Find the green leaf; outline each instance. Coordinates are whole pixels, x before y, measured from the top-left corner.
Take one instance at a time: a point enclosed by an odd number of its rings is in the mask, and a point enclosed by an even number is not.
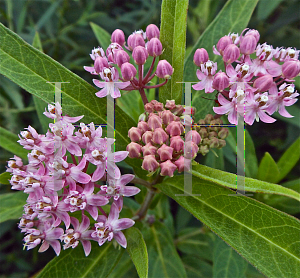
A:
[[[0,223],[11,219],[17,219],[21,217],[22,215],[23,209],[23,205],[24,207],[28,195],[23,193],[24,192],[13,192],[15,193],[10,193],[0,194]]]
[[[212,182],[215,184],[225,187],[233,189],[237,189],[236,174],[229,173],[198,164],[194,161],[192,168],[192,174],[197,177],[205,181]],[[286,196],[294,199],[300,201],[300,194],[297,192],[288,188],[279,185],[257,180],[250,178],[245,177],[245,191],[261,193],[276,194]]]
[[[188,4],[188,0],[163,0],[161,10],[161,17],[160,38],[164,51],[159,60],[167,60],[171,64],[174,69],[172,77],[167,83],[167,84],[161,87],[159,91],[159,98],[160,102],[164,103],[168,100],[174,99],[177,104],[181,104],[182,88],[182,84],[177,82],[187,81],[183,79],[183,72],[185,52],[186,42],[186,25]]]
[[[253,199],[243,196],[228,196],[232,191],[211,182],[203,180],[197,177],[193,176],[193,194],[201,194],[201,196],[177,196],[184,193],[184,176],[182,175],[167,179],[162,183],[156,186],[162,191],[186,209],[218,235],[227,243],[231,246],[248,261],[255,266],[268,277],[290,277],[292,278],[300,276],[300,244],[299,240],[300,224],[299,220],[293,217],[272,208]]]
[[[20,158],[27,159],[27,155],[28,151],[25,149],[18,143],[16,142],[19,140],[18,136],[5,129],[1,127],[0,128],[0,139],[1,137],[0,143],[0,147],[20,157]]]
[[[267,19],[268,17],[277,7],[283,0],[271,0],[273,1],[265,0],[260,0],[258,5],[257,12],[257,20],[260,21]]]
[[[218,70],[224,67],[220,57],[213,54],[213,45],[216,45],[219,39],[231,32],[235,33],[240,32],[245,28],[246,28],[258,0],[228,0],[215,19],[211,23],[201,35],[189,54],[186,58],[184,66],[184,76],[183,80],[186,82],[198,82],[196,75],[197,66],[193,62],[193,56],[197,48],[205,48],[208,52],[210,59],[218,62]],[[213,101],[203,99],[203,105],[195,107],[201,109],[201,114],[205,116],[207,114],[212,112]],[[214,94],[209,95],[204,93],[204,91],[193,92],[193,98],[195,100],[197,93],[201,99],[202,96],[209,99],[214,99]]]
[[[221,277],[223,278],[240,277],[244,277],[246,272],[248,263],[229,246],[221,239],[217,238],[214,244],[213,257],[213,278],[217,278]]]
[[[198,257],[190,255],[182,257],[182,260],[187,273],[187,277],[190,278],[205,278],[212,277],[212,266],[208,263],[199,259]]]
[[[0,184],[8,185],[10,184],[9,180],[11,177],[11,173],[7,172],[3,172],[5,173],[0,174]]]
[[[87,278],[99,277],[103,278],[107,277],[112,271],[119,261],[124,251],[124,248],[118,249],[114,248],[113,243],[106,243],[102,246],[99,246],[97,242],[92,242],[92,249],[90,255],[87,257],[85,257],[81,244],[75,249],[70,249],[62,251],[60,255],[49,262],[42,271],[38,274],[37,278],[49,278],[47,277],[56,278],[62,278],[60,277],[71,278],[78,277],[82,278],[89,277]]]
[[[223,149],[215,149],[214,152],[216,153],[214,153],[211,151],[206,155],[205,164],[206,165],[213,168],[221,170],[224,170],[224,160]],[[217,153],[217,157],[216,155]]]
[[[93,122],[96,124],[106,124],[106,98],[98,98],[94,95],[97,91],[93,86],[76,75],[48,56],[35,49],[24,41],[17,35],[2,25],[0,23],[0,35],[1,39],[0,50],[0,72],[9,78],[27,91],[49,103],[54,102],[53,93],[55,90],[55,84],[45,82],[70,82],[62,84],[61,89],[63,104],[63,111],[70,116],[84,115],[85,116],[81,121],[88,123]],[[132,119],[117,106],[115,108],[115,117],[116,151],[125,150],[128,143],[129,145],[128,130],[136,124]],[[142,178],[146,176],[147,172],[141,169],[141,161],[136,159],[131,159],[127,158],[125,162],[134,168],[136,175]]]
[[[279,175],[277,181],[279,181],[283,179],[292,169],[296,164],[298,161],[300,157],[300,136],[285,152],[279,160],[277,164],[279,171]]]
[[[113,270],[108,277],[109,278],[129,278],[127,277],[133,278],[138,277],[137,273],[135,269],[131,259],[127,252],[124,252],[119,262]]]
[[[164,224],[159,222],[155,222],[152,226],[143,232],[143,233],[147,246],[149,258],[149,277],[179,277],[183,278],[187,276],[182,262],[176,250],[174,245],[173,240],[169,231]]]
[[[90,22],[90,25],[100,45],[104,50],[105,51],[110,44],[111,42],[111,35],[104,29],[98,25],[92,22]]]
[[[33,39],[32,46],[39,50],[39,51],[43,52],[42,44],[40,38],[38,30],[37,32],[36,30],[35,35]]]
[[[133,227],[129,229],[125,233],[127,241],[127,245],[126,250],[130,256],[135,266],[139,276],[140,277],[145,278],[143,277],[148,277],[148,257],[147,248],[141,232],[137,229]]]
[[[262,159],[258,169],[258,179],[260,180],[274,183],[278,181],[278,178],[280,174],[279,169],[276,163],[272,157],[267,151]]]

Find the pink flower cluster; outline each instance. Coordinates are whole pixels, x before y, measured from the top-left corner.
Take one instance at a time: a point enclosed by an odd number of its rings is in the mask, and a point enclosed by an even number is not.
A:
[[[165,60],[159,60],[155,73],[152,73],[155,63],[156,57],[158,57],[162,54],[163,48],[159,38],[160,32],[157,26],[153,24],[147,25],[146,32],[140,30],[135,32],[128,37],[127,41],[127,45],[125,45],[125,36],[122,30],[116,29],[111,36],[111,43],[106,50],[106,52],[100,47],[93,49],[90,55],[94,63],[94,67],[89,67],[85,66],[84,69],[94,75],[99,75],[103,81],[97,79],[93,79],[94,84],[101,89],[96,95],[101,98],[110,95],[114,98],[117,98],[121,96],[120,89],[128,91],[137,90],[141,90],[163,86],[173,73],[173,67]],[[166,80],[164,82],[158,85],[148,86],[146,85],[152,80],[155,75]],[[149,57],[152,56],[152,63],[149,70],[145,76],[144,74],[144,65]],[[136,65],[131,64],[129,53],[132,52],[132,57]],[[122,79],[119,75],[119,73],[116,67],[121,69]],[[136,77],[138,71],[138,79]]]
[[[142,114],[142,118],[138,123],[137,127],[133,127],[128,131],[128,135],[132,142],[126,147],[130,158],[138,158],[143,159],[142,168],[152,173],[160,169],[160,175],[173,177],[175,171],[182,172],[189,169],[191,160],[195,158],[199,150],[199,146],[201,142],[201,137],[196,130],[191,130],[186,134],[184,134],[184,125],[188,117],[193,125],[193,120],[182,105],[176,105],[174,100],[167,101],[165,106],[156,100],[153,100],[144,106],[146,112]],[[192,109],[192,114],[196,111]]]
[[[19,224],[21,231],[26,234],[24,241],[27,249],[31,249],[42,243],[39,252],[43,252],[52,246],[58,256],[61,250],[59,239],[64,243],[63,249],[74,248],[81,242],[87,257],[91,250],[91,240],[97,241],[100,245],[115,238],[122,247],[126,248],[126,239],[121,230],[126,229],[134,225],[134,221],[127,218],[119,219],[119,213],[122,209],[123,203],[123,196],[132,196],[139,193],[140,189],[133,186],[126,186],[135,176],[130,174],[122,175],[115,163],[123,160],[128,156],[128,151],[112,152],[111,147],[115,139],[102,138],[102,127],[95,128],[93,123],[86,125],[81,122],[79,130],[75,131],[74,123],[80,120],[83,116],[76,117],[62,116],[61,104],[57,103],[54,105],[48,105],[48,110],[44,114],[49,118],[54,119],[54,124],[49,124],[50,130],[44,135],[38,134],[36,130],[30,126],[20,133],[19,143],[26,149],[31,151],[28,155],[28,165],[24,165],[21,159],[16,156],[8,162],[8,172],[13,173],[10,182],[13,189],[23,191],[28,194],[27,203],[24,207],[24,213]],[[108,204],[110,199],[112,200],[109,216],[102,207]],[[69,215],[76,211],[81,211],[81,222],[76,218]],[[88,164],[92,164],[95,169],[93,173],[87,174]],[[94,227],[90,222],[90,218],[83,213],[87,212],[94,221]],[[58,227],[64,222],[65,229]]]
[[[246,123],[252,125],[255,119],[260,120],[266,123],[271,123],[277,121],[269,116],[278,111],[283,117],[293,117],[286,111],[285,106],[291,106],[297,101],[296,97],[300,95],[295,90],[294,85],[287,82],[294,82],[294,78],[300,73],[299,49],[278,47],[274,49],[272,45],[265,44],[258,44],[260,36],[259,31],[246,29],[239,35],[233,33],[223,37],[219,40],[216,47],[213,47],[213,52],[217,55],[222,56],[225,67],[225,72],[221,71],[217,72],[217,63],[210,61],[207,51],[203,48],[197,49],[194,55],[194,63],[201,68],[197,70],[197,76],[200,82],[192,86],[196,90],[201,90],[205,89],[205,93],[211,93],[215,90],[219,91],[218,98],[219,107],[213,107],[214,112],[221,115],[226,114],[230,123],[237,124],[238,119],[238,115],[243,116]],[[254,53],[256,53],[255,59],[249,56]]]

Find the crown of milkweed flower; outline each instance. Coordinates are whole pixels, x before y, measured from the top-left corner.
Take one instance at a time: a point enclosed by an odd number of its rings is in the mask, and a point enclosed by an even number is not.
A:
[[[218,93],[216,102],[219,106],[213,107],[214,112],[220,115],[226,114],[230,123],[237,124],[238,115],[242,116],[247,124],[252,125],[254,120],[259,121],[260,120],[266,123],[271,123],[276,120],[269,116],[278,111],[283,117],[293,117],[286,111],[285,107],[294,104],[297,100],[298,93],[288,93],[285,88],[289,87],[288,82],[294,82],[294,78],[300,74],[300,63],[298,59],[300,51],[290,47],[289,48],[277,47],[275,50],[272,45],[258,43],[261,34],[256,30],[250,30],[247,28],[240,35],[232,33],[221,38],[213,49],[214,54],[222,56],[225,63],[225,72],[219,71],[216,75],[217,64],[210,61],[204,62],[200,59],[200,53],[204,57],[204,49],[197,49],[194,56],[194,62],[198,68],[196,74],[200,82],[192,86],[196,90],[201,90],[205,89],[205,93],[211,93],[216,89]],[[256,53],[256,58],[251,58],[249,54]],[[282,83],[287,84],[282,88]],[[203,148],[203,152],[207,151]]]
[[[119,230],[128,228],[134,224],[133,220],[118,219],[123,205],[123,197],[133,196],[139,193],[140,189],[136,187],[126,185],[133,179],[134,175],[121,175],[116,163],[125,159],[129,155],[127,151],[112,152],[113,138],[102,138],[102,127],[96,128],[92,122],[88,125],[81,123],[77,131],[73,124],[84,116],[72,117],[62,114],[62,109],[59,103],[48,105],[48,109],[44,113],[47,117],[55,120],[55,124],[49,124],[50,130],[44,135],[38,134],[36,130],[30,126],[26,130],[21,132],[19,143],[25,148],[32,151],[28,154],[28,165],[24,165],[21,158],[14,156],[8,163],[7,171],[12,174],[10,181],[13,189],[22,191],[28,195],[27,203],[24,207],[24,212],[18,226],[25,235],[24,240],[24,246],[29,250],[41,244],[38,252],[44,252],[51,246],[58,256],[61,250],[59,239],[64,243],[63,249],[76,248],[81,241],[86,257],[91,251],[91,240],[99,242],[99,238],[91,236],[95,230],[94,225],[84,213],[88,213],[98,224],[103,217],[108,219],[107,223],[116,224],[116,230],[112,230],[113,236],[122,246],[126,248],[126,240],[124,236]],[[112,198],[111,212],[108,216],[103,214],[99,215],[99,211],[105,213],[101,207],[107,205]],[[81,224],[75,217],[70,217],[70,213],[81,210],[82,214]],[[87,173],[88,164],[93,164],[97,167],[93,173]],[[99,182],[107,180],[107,186],[101,186]],[[107,73],[107,78],[113,78],[113,71],[110,77]],[[68,152],[72,160],[68,160]],[[64,224],[65,230],[59,226]],[[93,54],[96,56],[98,50]]]
[[[93,49],[90,55],[94,62],[94,66],[84,66],[84,69],[93,75],[98,75],[103,81],[97,79],[93,79],[93,83],[98,87],[102,89],[96,93],[96,96],[100,98],[110,95],[114,98],[117,98],[121,96],[120,90],[132,91],[133,90],[141,90],[160,87],[166,84],[173,73],[173,68],[166,59],[159,62],[156,71],[154,68],[156,58],[160,56],[163,51],[163,47],[159,39],[159,30],[157,26],[153,24],[147,25],[146,32],[139,30],[134,32],[128,37],[126,46],[125,40],[125,36],[122,30],[116,29],[112,34],[111,39],[111,43],[105,51],[99,47]],[[156,76],[166,80],[158,85],[146,85]],[[144,74],[144,68],[143,66],[150,57],[152,62],[148,72]],[[132,57],[135,64],[130,64],[130,56],[125,50],[132,52]],[[119,76],[117,68],[121,69],[122,78]],[[137,73],[136,67],[139,70],[138,78],[136,77]]]

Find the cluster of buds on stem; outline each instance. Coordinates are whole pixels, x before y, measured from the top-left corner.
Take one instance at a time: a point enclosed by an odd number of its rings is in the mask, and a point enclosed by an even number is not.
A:
[[[127,91],[139,90],[145,105],[148,101],[144,90],[147,89],[160,87],[167,83],[173,72],[172,66],[165,60],[160,60],[157,65],[156,69],[153,73],[156,59],[163,53],[163,47],[159,39],[160,31],[156,25],[152,24],[147,26],[145,33],[143,30],[136,31],[129,36],[126,44],[124,32],[118,28],[111,34],[111,43],[105,51],[99,47],[94,49],[90,55],[94,62],[94,67],[85,67],[83,68],[92,74],[100,76],[103,81],[96,79],[92,80],[96,86],[103,89],[95,94],[101,98],[110,94],[113,98],[117,98],[121,96],[120,89]],[[156,76],[165,80],[163,83],[155,85],[146,85]],[[144,66],[146,62],[152,56],[152,62],[148,72],[144,75]],[[130,64],[130,54],[132,57],[135,64]],[[119,77],[117,66],[121,71],[122,77]]]
[[[269,116],[278,111],[283,117],[293,117],[286,111],[285,106],[291,106],[297,101],[296,97],[299,95],[295,90],[294,85],[286,82],[294,82],[294,78],[299,75],[300,71],[299,50],[290,47],[288,48],[278,47],[274,49],[272,45],[258,43],[260,36],[259,31],[246,29],[239,35],[233,33],[223,37],[219,40],[216,47],[213,47],[213,52],[217,55],[222,56],[225,68],[225,72],[221,71],[217,72],[217,63],[210,61],[207,51],[203,48],[197,49],[194,55],[194,62],[199,68],[196,73],[200,82],[192,86],[196,90],[201,90],[205,89],[205,93],[211,93],[215,90],[219,92],[217,98],[219,106],[213,108],[214,112],[221,115],[226,114],[230,123],[237,124],[238,120],[238,114],[242,116],[247,124],[252,125],[255,119],[260,120],[266,123],[272,123],[277,120]],[[255,52],[257,57],[253,59],[249,56]]]
[[[21,131],[19,143],[26,149],[31,151],[28,155],[28,165],[24,165],[21,159],[16,156],[8,162],[7,171],[12,174],[10,181],[13,190],[20,190],[28,194],[27,203],[24,207],[24,213],[18,226],[26,235],[24,239],[25,247],[31,249],[42,243],[39,252],[43,252],[52,246],[58,256],[61,250],[59,239],[64,243],[63,249],[74,248],[81,242],[87,257],[91,250],[91,240],[97,241],[100,245],[115,238],[122,247],[126,248],[126,239],[121,230],[126,229],[134,225],[134,221],[128,218],[118,219],[123,206],[123,198],[138,194],[140,189],[133,186],[126,186],[135,176],[130,174],[122,175],[116,163],[125,159],[129,155],[127,151],[112,152],[112,145],[115,139],[107,138],[102,138],[102,127],[96,128],[92,122],[88,126],[81,122],[79,128],[76,132],[74,124],[84,116],[75,117],[63,116],[60,104],[56,102],[55,106],[50,104],[44,114],[49,118],[54,119],[55,123],[49,123],[50,130],[44,135],[38,134],[34,128],[29,126],[26,131]],[[76,211],[81,211],[81,221],[69,215]],[[96,169],[92,172],[87,172],[88,164],[93,164]],[[112,200],[109,215],[105,210]],[[89,217],[84,214],[89,214],[95,223],[90,223]],[[64,229],[60,227],[64,222]]]

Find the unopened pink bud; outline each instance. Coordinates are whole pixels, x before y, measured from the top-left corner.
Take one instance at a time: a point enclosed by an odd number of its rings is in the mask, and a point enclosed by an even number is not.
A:
[[[170,65],[168,61],[164,60],[160,60],[157,66],[156,72],[156,76],[160,77],[158,78],[169,79],[173,73],[173,69],[174,70],[171,65]]]
[[[152,103],[148,103],[144,105],[144,107],[145,111],[149,113],[153,113],[154,111],[154,105]]]
[[[175,121],[171,122],[167,127],[166,130],[169,134],[171,136],[179,136],[183,133],[184,129],[182,124],[180,122],[176,122]]]
[[[123,50],[119,50],[114,53],[114,59],[116,64],[120,67],[125,63],[130,61],[130,58],[128,54]]]
[[[257,44],[257,42],[256,38],[252,35],[245,35],[247,36],[243,37],[241,42],[240,43],[240,51],[242,54],[249,55],[255,52]]]
[[[152,142],[157,143],[155,144],[160,144],[160,145],[167,141],[167,140],[169,137],[165,131],[161,128],[156,128],[153,133]]]
[[[217,45],[217,50],[221,53],[219,54],[223,55],[223,52],[228,45],[233,43],[231,37],[227,36],[222,37],[218,42]]]
[[[155,57],[160,56],[162,53],[162,45],[159,39],[155,38],[152,38],[147,44],[147,50],[150,56]]]
[[[165,108],[172,110],[175,108],[176,108],[175,100],[167,100],[166,103]]]
[[[173,148],[168,146],[164,144],[158,149],[158,151],[157,152],[160,157],[160,159],[161,161],[170,160],[172,159],[173,152]]]
[[[176,105],[176,108],[172,111],[174,115],[179,116],[179,117],[183,114],[184,110],[184,107],[181,105]]]
[[[141,65],[145,64],[146,61],[149,55],[148,52],[145,47],[141,46],[136,46],[133,51],[132,56],[134,60],[137,65]]]
[[[137,158],[141,156],[141,154],[142,146],[134,142],[131,142],[131,143],[127,145],[126,150],[129,152],[128,155],[130,158]]]
[[[226,88],[229,86],[229,79],[227,75],[223,72],[219,72],[214,76],[213,85],[212,83],[213,88],[221,92]]]
[[[170,122],[174,121],[175,117],[173,113],[169,110],[165,110],[163,111],[162,112],[161,116],[163,123],[163,124],[167,126]]]
[[[122,46],[125,44],[125,36],[123,31],[119,29],[117,29],[112,33],[111,38],[111,42],[113,43],[117,43]]]
[[[208,61],[209,60],[209,56],[207,51],[205,50],[207,49],[202,48],[201,49],[197,49],[195,52],[194,56],[193,61],[194,62],[196,66],[200,67],[201,65],[202,64]]]
[[[184,171],[189,171],[190,169],[190,162],[192,162],[188,159],[183,157],[183,156],[179,156],[181,157],[173,163],[177,166],[178,170],[179,174],[180,173]]]
[[[97,73],[103,72],[101,71],[105,68],[108,68],[109,67],[107,59],[99,56],[97,56],[94,63],[94,68]]]
[[[141,140],[142,132],[139,128],[133,127],[129,129],[128,133],[128,137],[129,137],[131,141],[136,142],[140,141]]]
[[[190,130],[186,135],[185,137],[186,141],[191,141],[195,143],[197,144],[195,145],[199,145],[201,141],[201,137],[199,133],[195,130]]]
[[[168,176],[173,177],[174,173],[177,168],[178,167],[169,160],[166,161],[160,164],[161,170],[160,175],[163,176]]]
[[[251,35],[255,37],[256,41],[257,44],[260,38],[260,35],[258,31],[254,29],[250,29],[250,31],[249,29],[245,35],[246,36]]]
[[[157,150],[157,148],[150,143],[147,143],[146,145],[142,147],[143,156],[146,157],[144,156],[151,155],[155,155]]]
[[[170,147],[172,147],[176,152],[183,151],[184,149],[184,142],[180,136],[173,136],[172,138],[171,136],[170,143]]]
[[[159,38],[160,34],[159,28],[155,25],[153,24],[151,24],[147,26],[146,31],[146,35],[148,40],[151,40],[153,38]]]
[[[162,127],[162,121],[160,117],[154,114],[151,114],[149,117],[148,121],[148,125],[152,131],[153,130],[154,130],[158,128]]]
[[[224,62],[228,63],[229,64],[234,62],[238,59],[240,55],[240,51],[238,47],[234,44],[230,44],[225,48],[223,58]]]
[[[127,42],[128,46],[128,48],[132,51],[135,47],[140,46],[144,47],[145,46],[145,42],[143,37],[142,35],[138,33],[133,33],[135,34],[131,34],[128,38]]]
[[[122,78],[126,81],[130,81],[136,76],[137,72],[136,68],[131,64],[127,62],[123,64],[122,64],[121,68]]]
[[[199,148],[196,143],[192,141],[187,141],[189,142],[185,142],[184,151],[185,151],[184,154],[185,158],[190,159],[194,159],[197,155],[197,151],[198,153]]]
[[[158,103],[154,104],[154,110],[158,112],[163,111],[164,106],[163,103],[157,102]]]
[[[142,141],[146,144],[147,144],[151,142],[152,142],[153,132],[151,131],[146,131],[142,136]]]
[[[150,130],[149,126],[148,125],[145,121],[139,121],[138,124],[137,128],[138,127],[141,131],[142,129],[142,133],[146,133],[145,132]]]
[[[300,70],[300,62],[295,60],[289,60],[285,62],[284,63],[282,66],[282,73],[284,77],[288,79],[296,77],[299,74]]]
[[[159,166],[159,164],[156,159],[154,155],[148,155],[146,156],[145,156],[142,164],[142,168],[147,171],[152,172],[154,172]]]
[[[262,92],[266,91],[270,89],[274,82],[273,81],[273,77],[271,75],[267,74],[265,75],[260,77],[255,80],[253,84],[253,87],[258,89],[258,92]]]

